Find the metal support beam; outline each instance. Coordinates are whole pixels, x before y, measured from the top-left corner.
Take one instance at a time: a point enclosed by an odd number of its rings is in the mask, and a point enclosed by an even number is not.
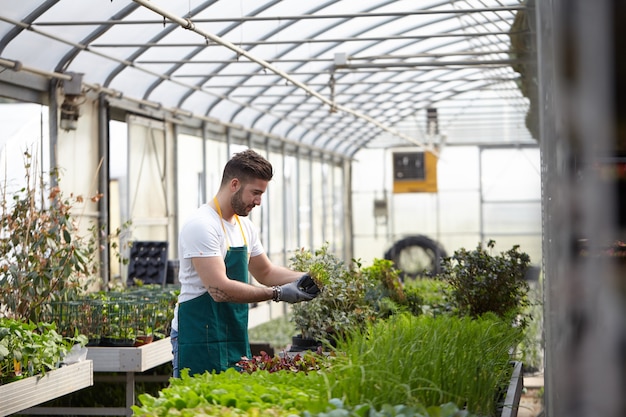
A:
[[[98,153],[100,164],[98,174],[98,191],[102,196],[98,202],[98,227],[102,234],[100,245],[102,249],[99,254],[100,258],[100,275],[105,288],[109,281],[110,269],[110,251],[108,237],[110,234],[110,191],[109,186],[110,182],[109,165],[109,128],[108,105],[104,94],[100,94],[98,98]]]

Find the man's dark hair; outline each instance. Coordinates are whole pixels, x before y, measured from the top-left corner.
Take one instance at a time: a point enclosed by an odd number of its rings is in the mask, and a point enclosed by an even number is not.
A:
[[[273,169],[271,163],[258,153],[251,149],[234,154],[224,167],[222,181],[222,185],[224,185],[233,178],[237,178],[244,183],[254,179],[259,179],[267,181],[271,180],[273,176]]]

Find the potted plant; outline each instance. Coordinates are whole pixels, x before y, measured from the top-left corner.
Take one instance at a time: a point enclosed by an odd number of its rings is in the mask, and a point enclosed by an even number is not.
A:
[[[41,322],[36,324],[32,322],[27,323],[22,321],[3,317],[0,321],[0,385],[20,379],[36,375],[42,375],[51,370],[58,368],[65,356],[75,344],[82,346],[88,341],[84,335],[63,336],[57,333],[55,324]]]
[[[308,272],[321,290],[318,296],[309,302],[293,305],[291,319],[295,323],[300,334],[293,338],[292,351],[313,349],[325,343],[334,343],[335,339],[342,337],[347,330],[363,327],[379,318],[390,315],[406,301],[398,275],[398,271],[394,269],[391,261],[376,258],[371,266],[363,267],[361,263],[356,261],[350,267],[327,250],[329,245],[325,245],[315,252],[299,250],[291,260],[291,268]]]

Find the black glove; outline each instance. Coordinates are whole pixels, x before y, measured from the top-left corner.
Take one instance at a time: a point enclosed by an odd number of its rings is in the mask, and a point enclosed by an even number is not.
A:
[[[275,293],[274,297],[274,301],[284,301],[292,304],[304,301],[310,301],[318,295],[319,289],[307,273],[297,280],[274,288]]]
[[[298,286],[300,290],[312,295],[316,296],[321,291],[318,287],[315,282],[309,274],[306,274],[297,280]]]

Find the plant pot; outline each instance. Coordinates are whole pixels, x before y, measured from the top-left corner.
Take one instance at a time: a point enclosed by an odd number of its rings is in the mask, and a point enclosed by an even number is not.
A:
[[[314,351],[319,347],[323,346],[321,342],[315,339],[304,338],[302,335],[297,335],[292,337],[292,343],[289,352],[301,352],[309,350]]]
[[[100,346],[109,347],[133,347],[135,344],[135,339],[112,338],[110,337],[103,337],[101,340]]]
[[[94,336],[89,336],[88,341],[89,342],[85,345],[88,347],[92,347],[99,346],[101,345],[101,337],[99,336]]]
[[[250,342],[250,347],[252,356],[261,356],[261,352],[264,352],[271,357],[273,357],[275,353],[275,352],[274,348],[269,344],[271,343],[260,343]]]
[[[151,335],[142,335],[136,337],[134,345],[136,347],[142,346],[146,344],[151,343],[153,340],[153,336]]]

